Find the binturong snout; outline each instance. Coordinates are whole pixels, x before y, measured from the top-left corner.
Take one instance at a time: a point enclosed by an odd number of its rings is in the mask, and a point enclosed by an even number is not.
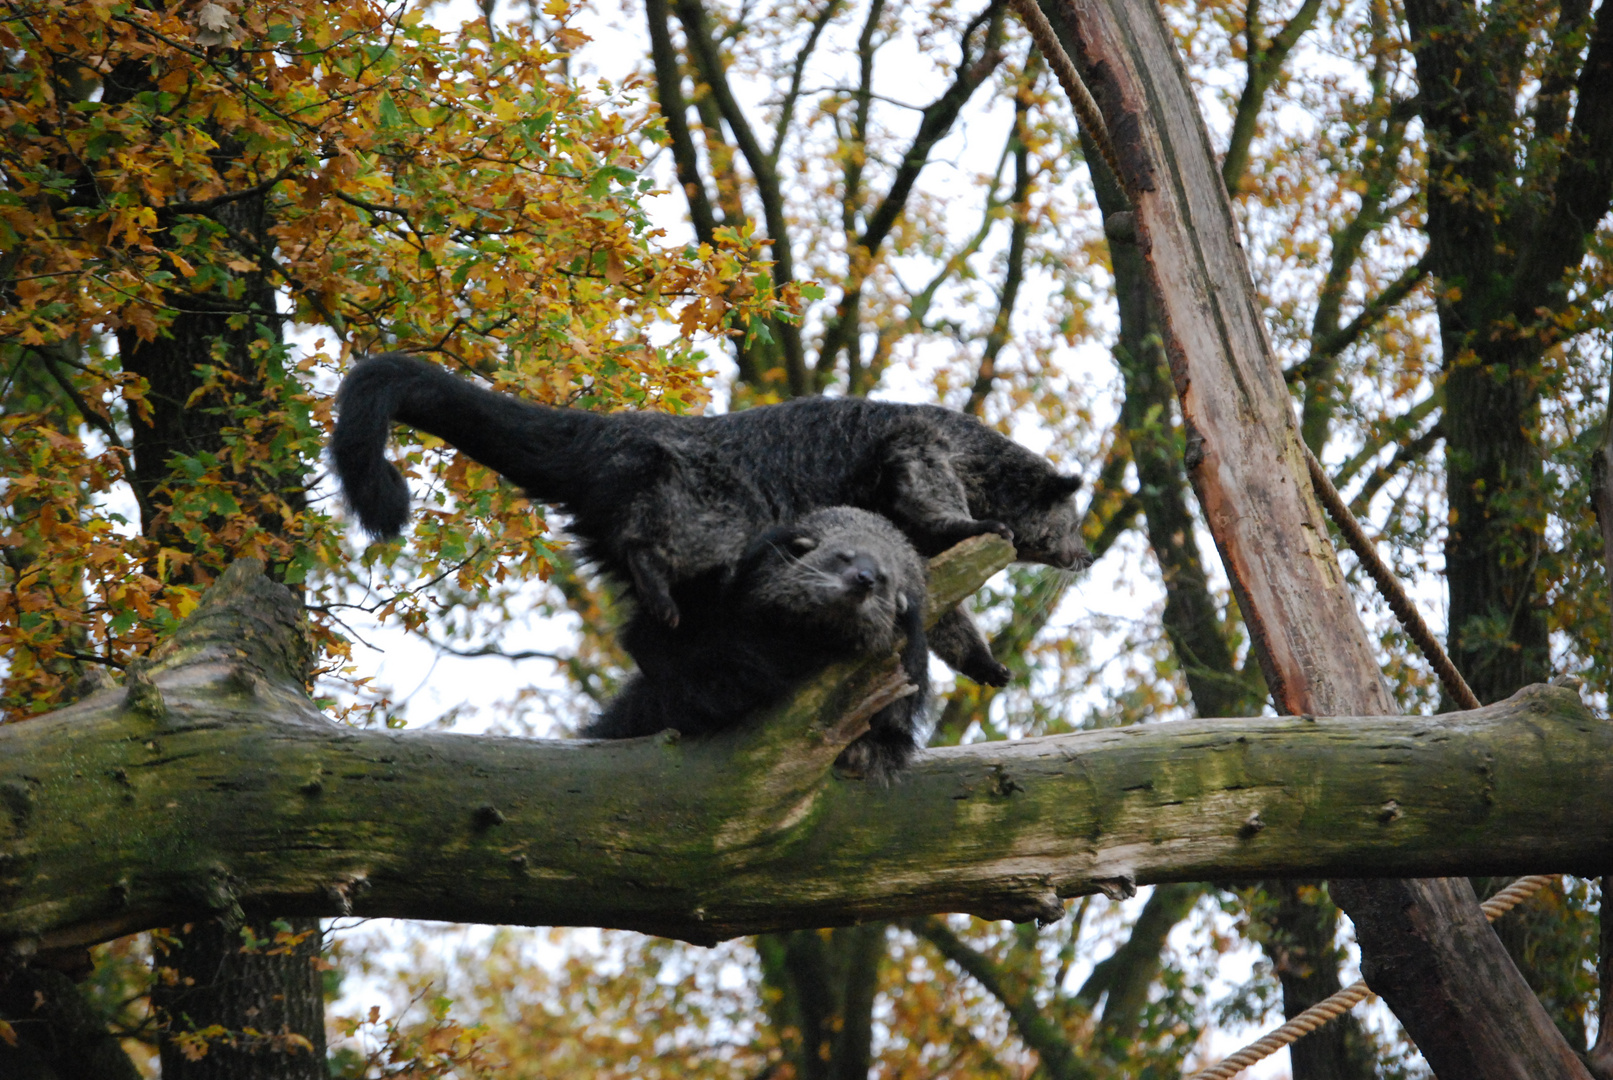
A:
[[[867,554],[846,552],[842,556],[845,564],[841,572],[841,580],[848,591],[860,598],[869,595],[880,582],[880,568],[877,560]]]

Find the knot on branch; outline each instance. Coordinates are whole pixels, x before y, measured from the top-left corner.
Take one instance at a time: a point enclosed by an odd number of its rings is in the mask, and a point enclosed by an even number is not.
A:
[[[123,707],[125,711],[152,721],[162,721],[167,715],[166,705],[160,691],[150,677],[150,663],[143,661],[133,661],[127,666],[126,673],[125,694]]]
[[[245,558],[234,561],[205,592],[195,612],[152,654],[156,667],[166,669],[208,661],[230,664],[235,682],[251,685],[253,670],[271,682],[304,686],[314,654],[301,603],[290,590],[266,577],[261,560]]]

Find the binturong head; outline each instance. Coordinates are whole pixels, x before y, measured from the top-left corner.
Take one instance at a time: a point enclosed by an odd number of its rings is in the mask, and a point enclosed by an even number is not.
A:
[[[751,614],[806,632],[824,646],[848,656],[875,654],[891,650],[903,637],[903,618],[912,602],[922,602],[926,566],[904,536],[880,515],[843,506],[815,511],[789,525],[773,528],[754,544],[743,568],[740,594]]]
[[[1050,469],[1024,488],[1007,512],[996,515],[1012,528],[1017,558],[1021,561],[1039,563],[1070,571],[1079,571],[1091,564],[1092,557],[1081,535],[1082,514],[1076,505],[1074,496],[1083,484],[1079,476],[1054,473]]]

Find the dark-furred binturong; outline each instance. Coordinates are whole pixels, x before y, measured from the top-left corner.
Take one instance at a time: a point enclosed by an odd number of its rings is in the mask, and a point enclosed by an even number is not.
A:
[[[770,527],[752,541],[726,585],[698,580],[672,588],[682,616],[675,628],[639,610],[624,628],[621,641],[640,669],[581,735],[596,738],[631,738],[670,729],[697,736],[722,730],[785,700],[800,684],[836,662],[890,654],[900,646],[905,675],[918,691],[884,708],[870,720],[869,730],[844,750],[837,764],[852,774],[885,781],[905,764],[921,741],[927,716],[928,654],[923,622],[927,567],[907,539],[884,517],[847,506],[813,511],[793,524]]]
[[[755,536],[773,525],[794,521],[817,509],[845,505],[874,511],[894,521],[922,556],[932,556],[969,537],[995,532],[1014,542],[1018,559],[1078,570],[1089,562],[1073,497],[1082,482],[970,416],[944,408],[845,398],[808,398],[717,416],[681,416],[650,411],[601,413],[542,405],[480,387],[427,361],[401,354],[382,354],[357,363],[341,386],[331,456],[346,499],[369,534],[387,538],[402,531],[411,503],[406,481],[384,454],[394,420],[436,436],[520,486],[530,498],[565,510],[585,556],[629,589],[639,609],[675,628],[680,616],[673,587],[712,574],[733,574]],[[932,631],[944,660],[973,679],[999,685],[1007,678],[960,607]]]

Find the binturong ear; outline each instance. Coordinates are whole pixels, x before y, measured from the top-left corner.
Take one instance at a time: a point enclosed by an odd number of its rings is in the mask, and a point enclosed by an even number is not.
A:
[[[1056,475],[1052,480],[1050,486],[1054,493],[1059,497],[1070,495],[1080,490],[1083,485],[1082,477],[1078,475]]]

